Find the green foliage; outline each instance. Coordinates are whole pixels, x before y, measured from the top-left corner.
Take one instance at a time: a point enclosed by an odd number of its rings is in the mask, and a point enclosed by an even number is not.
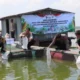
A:
[[[44,27],[42,27],[39,31],[35,32],[39,35],[42,35],[48,30]]]
[[[43,26],[41,29],[41,31],[45,32],[47,29]]]
[[[24,25],[25,21],[22,17],[21,20],[21,24]]]
[[[35,32],[36,28],[35,27],[30,25],[31,24],[27,24],[26,27],[26,28],[30,28],[31,32]]]
[[[70,32],[75,31],[75,27],[73,23],[71,22],[69,25],[69,31],[72,31]]]

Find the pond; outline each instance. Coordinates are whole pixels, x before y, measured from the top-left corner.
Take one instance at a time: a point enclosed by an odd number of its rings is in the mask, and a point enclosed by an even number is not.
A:
[[[75,63],[76,62],[63,61],[57,60],[53,60],[52,59],[51,64],[49,67],[47,64],[47,60],[45,59],[27,59],[23,58],[25,59],[19,59],[8,61],[4,60],[1,62],[0,63],[0,80],[80,80],[80,71],[77,67]]]

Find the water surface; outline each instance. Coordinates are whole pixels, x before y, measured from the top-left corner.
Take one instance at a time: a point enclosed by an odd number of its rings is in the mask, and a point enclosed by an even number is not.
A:
[[[8,62],[5,60],[2,62],[0,62],[0,80],[80,80],[80,71],[77,67],[75,63],[76,62],[68,62],[70,61],[66,62],[68,61],[53,60],[52,61],[50,66],[48,66],[46,61],[48,60],[44,59],[16,59],[18,60],[13,60]]]

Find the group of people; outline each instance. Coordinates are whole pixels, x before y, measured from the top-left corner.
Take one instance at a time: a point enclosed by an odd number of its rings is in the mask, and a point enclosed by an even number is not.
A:
[[[25,38],[25,36],[28,40],[28,45],[25,45],[29,48],[27,49],[31,49],[30,46],[34,44],[35,40],[33,38],[32,31],[31,33],[30,28],[26,28],[28,29],[26,31],[21,33],[19,36],[21,38]],[[0,44],[1,52],[5,52],[5,49],[6,39],[10,38],[10,36],[7,32],[4,39],[4,36],[3,38],[1,31],[0,34]],[[27,48],[22,48],[25,49]]]
[[[61,50],[69,50],[69,49],[71,45],[71,41],[67,36],[63,36],[60,34],[56,34],[52,40],[53,41],[49,44],[48,48],[49,47],[53,46],[51,45],[55,46],[56,49]],[[23,39],[24,38],[26,38],[25,41],[27,40],[28,42],[27,46],[26,44],[27,48],[23,47],[24,51],[26,49],[31,49],[31,44],[32,46],[35,42],[34,38],[33,40],[33,35],[31,31],[30,32],[30,28],[27,28],[27,30],[23,32],[18,36]],[[4,46],[5,40],[2,36],[1,34],[0,37],[0,42],[1,52],[4,52],[5,51]],[[77,43],[79,50],[80,48],[80,30],[79,30],[75,32],[75,34],[77,38]],[[7,33],[7,37],[10,37],[8,35]]]
[[[58,50],[69,50],[71,46],[71,40],[67,35],[57,34],[56,34],[52,40],[53,41],[49,44],[48,48],[49,47],[53,46],[51,45],[56,46],[54,47]],[[32,49],[29,47],[34,44],[35,40],[33,38],[32,32],[31,32],[29,27],[26,31],[21,33],[20,36],[21,38],[25,36],[28,38],[28,49]],[[80,48],[80,30],[77,30],[75,33],[75,34],[77,38],[77,42],[76,42],[78,46],[79,50]]]

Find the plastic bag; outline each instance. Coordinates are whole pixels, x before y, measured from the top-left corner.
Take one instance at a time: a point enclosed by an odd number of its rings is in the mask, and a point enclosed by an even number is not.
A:
[[[29,49],[27,48],[28,42],[28,38],[27,37],[23,37],[22,40],[22,45],[23,43],[22,48],[25,49]]]

